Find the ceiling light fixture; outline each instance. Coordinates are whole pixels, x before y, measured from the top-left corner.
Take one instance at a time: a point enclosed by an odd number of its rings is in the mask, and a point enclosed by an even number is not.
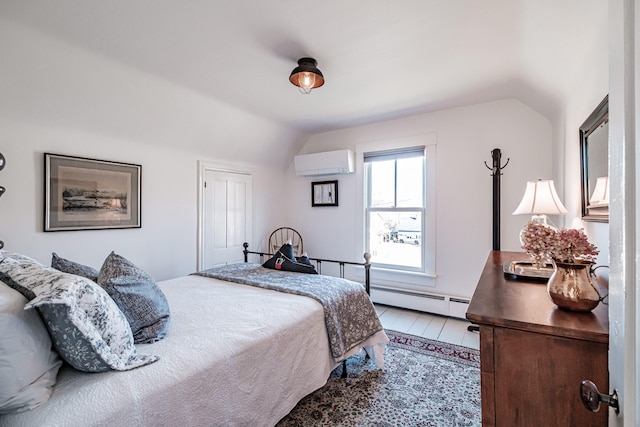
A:
[[[324,83],[324,78],[322,73],[317,67],[317,61],[312,58],[306,57],[298,59],[298,65],[291,73],[289,79],[292,84],[298,87],[300,92],[304,94],[309,94],[312,89],[322,86]]]

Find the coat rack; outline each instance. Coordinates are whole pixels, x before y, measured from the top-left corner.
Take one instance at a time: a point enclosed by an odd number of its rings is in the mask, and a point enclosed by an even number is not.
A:
[[[492,167],[489,167],[486,161],[484,163],[487,168],[492,171],[491,175],[493,179],[493,250],[500,250],[500,199],[501,187],[500,176],[502,175],[502,171],[508,164],[510,159],[508,158],[506,163],[501,166],[501,149],[496,148],[491,151],[492,155]],[[474,324],[468,326],[467,330],[471,332],[479,332],[479,326]]]
[[[492,155],[492,167],[489,167],[486,161],[484,163],[487,168],[492,171],[493,183],[493,250],[500,250],[500,199],[501,187],[500,176],[502,175],[502,171],[508,164],[510,159],[508,158],[506,163],[501,167],[501,151],[498,147],[491,151]]]
[[[5,158],[2,153],[0,153],[0,172],[3,168],[4,169],[6,162]],[[1,186],[0,187],[0,197],[3,195],[6,190],[5,187]],[[0,248],[1,250],[4,246],[4,243],[1,239],[0,241]]]

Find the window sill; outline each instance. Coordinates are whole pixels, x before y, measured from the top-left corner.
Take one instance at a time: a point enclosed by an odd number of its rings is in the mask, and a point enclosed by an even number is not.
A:
[[[430,287],[436,287],[437,274],[416,272],[376,267],[371,266],[371,282],[377,284],[403,288],[406,285],[419,288]]]

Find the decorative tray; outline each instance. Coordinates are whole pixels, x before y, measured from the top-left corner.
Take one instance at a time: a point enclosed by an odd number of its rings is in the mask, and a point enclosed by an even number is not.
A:
[[[546,282],[550,277],[554,270],[552,264],[547,264],[541,267],[535,267],[532,262],[524,261],[510,261],[503,264],[503,271],[506,277],[512,279],[516,279],[542,281]]]

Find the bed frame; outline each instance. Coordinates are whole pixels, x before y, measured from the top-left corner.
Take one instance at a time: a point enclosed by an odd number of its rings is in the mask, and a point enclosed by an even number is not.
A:
[[[330,260],[328,259],[313,258],[309,257],[310,260],[316,263],[316,267],[319,274],[321,274],[322,262],[331,263],[339,264],[339,270],[340,278],[344,278],[344,269],[345,265],[355,265],[364,266],[365,272],[365,289],[368,295],[370,295],[370,268],[371,266],[370,261],[371,255],[366,251],[363,256],[365,260],[365,263],[360,263],[345,261]],[[265,256],[272,257],[274,254],[269,253],[250,251],[248,249],[249,243],[243,243],[244,262],[247,263],[249,254],[258,255],[262,263]],[[347,378],[347,369],[346,358],[342,363],[342,378]],[[365,355],[365,361],[369,358],[368,354]]]
[[[361,263],[345,261],[341,261],[326,259],[315,258],[309,257],[310,260],[316,263],[316,267],[319,274],[322,274],[322,262],[339,264],[339,270],[340,278],[344,278],[344,269],[345,265],[352,265],[363,266],[365,270],[365,289],[368,295],[370,295],[370,269],[371,265],[370,262],[371,256],[369,252],[365,252],[363,256],[366,262]],[[247,263],[249,254],[260,255],[260,261],[263,262],[264,257],[270,257],[275,254],[270,253],[250,251],[248,249],[249,243],[243,243],[244,262]]]

